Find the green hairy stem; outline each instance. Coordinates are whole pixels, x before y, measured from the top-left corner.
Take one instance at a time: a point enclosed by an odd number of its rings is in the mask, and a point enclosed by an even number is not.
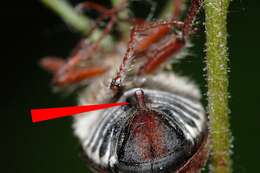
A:
[[[205,0],[204,5],[206,17],[206,31],[207,41],[206,45],[207,53],[206,63],[207,61],[208,83],[208,101],[209,105],[208,107],[210,119],[211,143],[211,164],[210,168],[213,173],[228,173],[232,172],[232,167],[231,169],[232,162],[230,157],[231,141],[232,136],[231,136],[229,120],[228,95],[228,59],[227,36],[227,30],[226,26],[227,22],[227,11],[228,13],[229,0]]]

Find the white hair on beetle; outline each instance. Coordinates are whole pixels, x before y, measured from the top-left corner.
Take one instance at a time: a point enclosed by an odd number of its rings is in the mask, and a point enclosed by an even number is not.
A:
[[[199,89],[197,85],[191,80],[187,77],[180,76],[176,75],[178,74],[165,72],[163,73],[159,73],[151,78],[155,79],[153,80],[159,81],[163,81],[162,84],[167,87],[174,91],[184,93],[193,97],[199,99],[201,98],[201,94]]]

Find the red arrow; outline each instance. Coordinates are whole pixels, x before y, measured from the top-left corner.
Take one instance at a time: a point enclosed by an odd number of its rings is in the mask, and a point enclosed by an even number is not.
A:
[[[37,122],[49,120],[63,117],[68,116],[72,116],[72,115],[81,113],[86,112],[98,110],[105,109],[117,106],[120,106],[128,104],[127,102],[122,102],[118,103],[103,104],[93,105],[75,106],[67,107],[51,108],[35,109],[31,109],[32,122],[34,123]]]

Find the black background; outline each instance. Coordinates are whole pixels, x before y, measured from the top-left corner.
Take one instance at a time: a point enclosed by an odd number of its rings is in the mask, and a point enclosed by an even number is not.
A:
[[[72,32],[57,16],[43,6],[39,1],[16,1],[1,1],[1,50],[0,54],[1,60],[0,72],[1,96],[1,124],[2,134],[1,142],[2,146],[1,159],[2,171],[6,173],[13,172],[32,172],[36,173],[57,172],[87,172],[87,168],[78,156],[78,144],[77,139],[73,137],[70,118],[66,118],[32,125],[30,117],[30,108],[63,106],[75,104],[75,98],[62,96],[58,94],[53,94],[49,85],[50,75],[38,67],[38,62],[42,56],[53,55],[66,56],[79,39],[81,35]],[[234,173],[258,172],[260,138],[259,140],[260,124],[259,104],[260,94],[260,67],[259,46],[260,18],[260,1],[254,0],[235,0],[231,3],[228,23],[230,56],[230,96],[231,122],[234,139]],[[203,33],[195,35],[194,57],[183,61],[176,69],[179,73],[187,75],[195,79],[205,93],[205,82],[202,69],[205,65],[203,58],[204,40]]]

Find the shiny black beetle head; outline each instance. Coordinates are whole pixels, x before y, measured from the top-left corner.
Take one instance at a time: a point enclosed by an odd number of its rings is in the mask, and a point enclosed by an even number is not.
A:
[[[203,164],[208,151],[204,149],[207,142],[207,128],[206,117],[203,109],[199,101],[195,98],[182,96],[177,93],[171,93],[150,89],[144,89],[134,88],[125,92],[118,101],[124,101],[129,102],[129,105],[114,108],[96,113],[99,117],[96,125],[92,124],[93,129],[88,132],[86,138],[82,142],[84,152],[88,162],[92,164],[92,169],[97,171],[130,173],[169,172],[187,172],[191,165],[196,165],[200,169]],[[194,159],[198,163],[194,163]]]

